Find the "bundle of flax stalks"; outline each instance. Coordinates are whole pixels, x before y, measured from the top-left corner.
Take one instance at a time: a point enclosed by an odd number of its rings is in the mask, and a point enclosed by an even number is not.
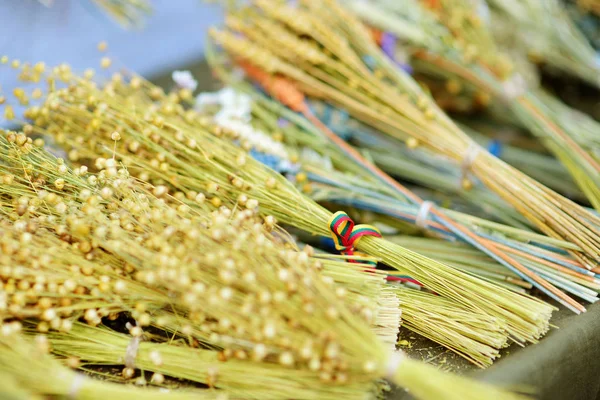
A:
[[[455,81],[450,87],[455,92],[462,89],[476,91],[478,96],[487,99],[480,101],[487,104],[494,100],[493,111],[512,115],[544,144],[563,164],[594,207],[600,207],[600,162],[598,158],[598,140],[600,125],[582,118],[572,117],[576,112],[539,88],[539,79],[535,66],[528,62],[523,52],[513,47],[514,40],[506,41],[511,47],[501,48],[502,41],[496,31],[515,32],[524,37],[551,38],[559,33],[563,39],[568,36],[574,50],[582,47],[574,44],[586,40],[582,38],[571,40],[568,33],[579,34],[574,28],[564,25],[566,18],[558,2],[552,1],[536,5],[530,1],[497,2],[500,9],[515,11],[514,17],[518,19],[530,12],[536,15],[553,9],[555,18],[538,18],[542,26],[526,26],[512,21],[503,29],[499,29],[496,19],[489,21],[479,15],[470,2],[462,0],[445,0],[434,4],[422,1],[411,1],[411,7],[401,7],[387,0],[368,2],[353,1],[350,6],[361,14],[367,22],[385,31],[385,36],[393,39],[381,42],[387,53],[394,58],[396,51],[394,37],[401,36],[409,53],[413,56],[416,71],[439,77],[449,77]],[[539,45],[538,49],[561,57],[569,52],[542,49],[548,46]],[[589,62],[591,52],[592,65],[596,63],[592,49],[583,46]],[[568,65],[580,67],[587,64],[579,58],[579,62],[569,61]],[[544,24],[550,21],[547,27],[554,33],[548,35],[544,31]],[[407,30],[417,30],[418,34],[402,35]],[[552,44],[561,43],[551,39]],[[514,30],[515,25],[522,27]],[[574,58],[568,54],[567,59]],[[528,30],[535,32],[529,35]]]
[[[351,237],[343,232],[344,226],[352,226],[344,214],[336,214],[345,225],[334,224],[335,216],[303,195],[282,176],[251,158],[252,145],[236,132],[211,125],[210,120],[184,108],[182,102],[189,97],[189,91],[167,94],[136,76],[126,82],[120,74],[102,86],[62,71],[61,77],[70,87],[50,93],[41,107],[32,107],[25,114],[34,123],[23,127],[27,131],[54,135],[60,145],[66,148],[72,161],[100,168],[108,162],[113,166],[113,158],[128,167],[130,173],[142,180],[171,189],[174,196],[193,208],[199,202],[205,201],[214,207],[240,205],[275,217],[280,221],[317,235],[336,237],[347,251],[357,248],[417,280],[435,292],[451,299],[462,308],[479,312],[498,319],[505,326],[510,338],[520,343],[535,342],[548,330],[552,307],[540,301],[510,291],[386,241],[373,228],[356,226]]]
[[[3,333],[0,337],[0,383],[2,383],[0,394],[4,399],[24,400],[54,398],[68,398],[81,400],[122,399],[140,398],[158,400],[226,399],[213,391],[185,389],[174,390],[141,388],[130,385],[123,385],[101,381],[73,371],[48,354],[48,341],[45,336],[39,336],[33,340],[21,336],[18,328]]]
[[[353,116],[398,140],[416,139],[418,145],[442,154],[460,164],[462,169],[472,174],[514,207],[547,235],[569,241],[578,246],[579,250],[572,253],[591,270],[600,258],[600,218],[571,201],[559,195],[501,161],[479,146],[443,113],[408,74],[395,66],[381,51],[371,37],[369,31],[349,12],[333,1],[304,1],[296,7],[273,1],[263,0],[231,12],[236,19],[229,30],[212,32],[214,39],[234,57],[252,65],[268,75],[288,77],[302,91],[308,95],[325,99],[348,110]],[[280,99],[291,105],[295,99],[285,99],[286,93],[280,92]]]
[[[21,248],[7,254],[22,253],[33,236],[47,232],[55,235],[86,258],[92,259],[105,253],[117,259],[114,273],[127,275],[153,289],[167,291],[172,301],[170,311],[136,307],[136,322],[127,325],[131,338],[129,344],[122,335],[104,336],[106,331],[87,328],[77,323],[63,328],[63,334],[49,334],[50,344],[55,343],[59,354],[96,363],[115,363],[115,346],[124,352],[124,377],[132,377],[139,353],[150,352],[138,362],[157,373],[153,378],[158,383],[165,372],[206,384],[218,393],[231,394],[233,398],[363,398],[377,395],[377,379],[387,378],[411,391],[418,398],[474,399],[491,395],[497,398],[520,398],[487,386],[445,374],[394,351],[389,351],[375,335],[366,321],[373,314],[356,312],[342,285],[337,288],[333,278],[321,275],[321,264],[306,253],[286,248],[285,241],[271,238],[277,231],[268,215],[261,224],[248,198],[245,211],[223,208],[204,214],[183,199],[171,198],[165,186],[150,186],[129,176],[126,169],[117,169],[114,161],[95,159],[102,166],[97,174],[90,174],[82,167],[72,170],[59,160],[39,149],[22,133],[4,132],[1,140],[4,158],[3,173],[13,181],[4,186],[5,212],[14,222],[38,228],[19,237]],[[200,351],[192,358],[199,363],[192,369],[180,366],[190,362],[190,349],[181,351],[175,346],[145,346],[140,342],[146,338],[143,327],[160,322],[162,328],[222,351]],[[45,394],[67,394],[73,398],[87,398],[88,381],[62,374],[61,378],[38,388]],[[13,357],[21,350],[20,338],[2,341],[0,357]],[[19,360],[7,371],[16,382],[26,382],[23,364]],[[17,321],[4,324],[7,337],[17,334],[22,325]],[[43,335],[35,338],[41,352],[52,348]],[[62,283],[57,293],[68,298],[69,289]],[[101,350],[87,350],[93,342],[101,344]],[[72,337],[63,348],[59,338]],[[15,311],[13,319],[27,318]],[[98,321],[90,317],[88,324],[97,325]],[[38,368],[50,368],[53,363],[48,362]],[[112,390],[111,385],[98,390]],[[181,327],[181,319],[189,321]],[[19,212],[19,205],[27,208]]]
[[[244,138],[256,144],[255,156],[273,168],[287,174],[289,178],[298,182],[313,199],[324,202],[364,209],[415,223],[419,227],[442,235],[447,240],[465,240],[501,263],[506,260],[497,256],[492,250],[499,249],[503,256],[511,255],[509,267],[515,266],[516,275],[545,291],[571,309],[578,312],[583,308],[559,290],[549,285],[546,277],[559,287],[591,302],[595,301],[595,293],[569,281],[571,274],[595,287],[595,282],[586,274],[579,271],[569,271],[550,257],[545,249],[528,245],[531,240],[546,245],[569,248],[569,244],[528,232],[505,227],[439,208],[445,215],[430,212],[434,203],[424,201],[408,188],[395,183],[402,191],[399,195],[388,182],[395,182],[387,175],[384,180],[370,173],[377,168],[360,156],[352,158],[356,151],[348,145],[329,139],[334,134],[321,124],[316,125],[249,89],[247,85],[236,83],[244,89],[236,90],[227,88],[215,93],[199,94],[197,106],[214,112],[213,120],[224,128],[238,127],[244,134]],[[282,146],[262,130],[277,132],[286,143]],[[567,281],[555,275],[553,269],[565,274]],[[545,277],[536,274],[542,268]],[[562,260],[564,254],[554,254]],[[216,68],[220,75],[228,75]],[[542,260],[539,255],[540,251],[544,252]],[[455,221],[450,220],[446,215],[451,216]],[[464,235],[465,230],[471,235]]]

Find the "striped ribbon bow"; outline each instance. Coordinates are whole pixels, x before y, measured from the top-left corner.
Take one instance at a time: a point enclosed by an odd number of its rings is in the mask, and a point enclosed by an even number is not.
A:
[[[352,219],[344,212],[338,211],[329,219],[329,226],[336,249],[346,255],[350,256],[354,254],[354,247],[363,236],[370,236],[381,237],[380,231],[374,226],[364,224],[356,225]]]

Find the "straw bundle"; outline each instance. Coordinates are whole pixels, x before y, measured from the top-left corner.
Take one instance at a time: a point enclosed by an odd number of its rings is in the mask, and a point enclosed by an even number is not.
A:
[[[530,75],[537,73],[532,67],[521,62],[515,65],[516,71],[514,78],[528,76],[520,92],[509,95],[509,104],[513,113],[565,166],[595,208],[600,207],[600,160],[598,156],[598,145],[591,138],[600,135],[600,125],[578,113],[537,87],[536,78]],[[525,1],[509,3],[492,2],[495,6],[504,11],[511,9],[510,18],[516,18],[520,22],[510,21],[503,30],[491,28],[503,25],[496,23],[487,25],[482,23],[478,30],[484,36],[489,37],[492,30],[495,34],[493,38],[502,43],[501,33],[509,26],[509,32],[520,31],[514,29],[515,24],[527,32],[523,35],[538,43],[535,47],[555,61],[565,57],[557,63],[572,69],[586,70],[591,65],[593,78],[598,85],[597,75],[598,69],[594,51],[568,19],[561,6],[555,0],[540,5],[533,2]],[[555,17],[541,19],[535,27],[523,27],[521,17],[530,13],[537,15],[548,13]],[[543,42],[548,39],[552,45],[568,43],[569,51],[548,51],[548,44]],[[495,53],[500,53],[496,46],[490,47],[484,43],[485,49],[496,49]],[[533,52],[534,45],[520,41]],[[510,82],[503,82],[503,88],[506,93]],[[472,42],[478,49],[482,49],[482,43]],[[582,54],[586,61],[577,55],[573,56],[572,52]],[[453,34],[462,36],[461,30]],[[551,39],[559,35],[560,39]],[[511,13],[518,9],[516,14]],[[551,24],[545,23],[552,20]]]
[[[141,195],[133,202],[135,192],[125,174],[112,174],[109,167],[85,180],[79,175],[60,168],[61,164],[40,163],[37,170],[24,168],[42,152],[28,146],[27,140],[13,140],[10,133],[5,142],[9,150],[5,153],[8,161],[21,166],[23,176],[32,180],[32,188],[42,191],[54,186],[61,191],[70,207],[67,228],[76,240],[82,240],[87,232],[73,228],[83,225],[91,227],[97,243],[91,243],[117,255],[129,264],[146,268],[135,273],[136,278],[151,287],[164,287],[170,291],[175,310],[181,304],[188,308],[190,321],[198,327],[181,328],[183,333],[196,333],[203,341],[223,348],[226,360],[228,354],[251,363],[265,363],[271,367],[258,373],[261,379],[251,379],[254,389],[244,392],[243,397],[265,398],[265,390],[269,389],[269,398],[331,398],[341,396],[362,398],[374,390],[373,384],[378,377],[386,376],[408,388],[421,398],[477,396],[492,389],[472,383],[454,381],[466,387],[430,386],[426,380],[419,384],[416,373],[429,375],[418,362],[414,368],[408,359],[394,359],[393,372],[385,367],[387,353],[364,322],[344,300],[345,291],[335,290],[333,279],[320,277],[317,264],[310,264],[307,254],[290,251],[272,252],[273,242],[265,238],[264,227],[253,220],[251,211],[240,213],[241,219],[226,208],[212,214],[211,224],[205,223],[205,230],[194,229],[194,220],[183,217],[190,207],[166,208],[164,202]],[[100,194],[96,200],[86,202],[77,208],[73,194],[81,195],[76,179],[110,185],[96,189]],[[46,171],[56,171],[66,177],[59,185],[42,181]],[[211,375],[209,368],[204,377],[209,385],[219,387],[218,375]],[[142,333],[140,326],[129,327],[132,336],[139,338]],[[278,391],[272,391],[272,382],[279,375]],[[238,379],[248,379],[248,366],[244,366],[242,375]],[[107,216],[120,215],[115,225]],[[219,251],[219,246],[235,250],[228,252]],[[244,385],[236,381],[234,387],[244,389]],[[212,249],[200,253],[191,249]],[[397,303],[393,306],[398,321]],[[358,312],[368,319],[372,315]],[[227,226],[227,216],[233,218]],[[60,215],[61,207],[54,207]],[[35,215],[37,209],[27,211]],[[223,240],[231,236],[237,240]],[[108,194],[107,187],[115,192]],[[448,392],[457,388],[456,394]]]
[[[462,270],[469,271],[483,277],[487,277],[494,280],[501,279],[506,282],[525,287],[524,282],[520,281],[513,275],[508,274],[501,266],[485,255],[472,250],[460,243],[441,243],[435,239],[401,236],[391,236],[389,240],[414,249],[425,255],[445,262]],[[567,290],[574,290],[583,299],[592,303],[596,303],[600,288],[598,279],[591,276],[573,274],[574,271],[567,269],[548,269],[548,265],[540,264],[536,265],[528,264],[535,271],[550,280],[560,285],[564,285]]]
[[[486,232],[482,234],[482,226],[469,217],[443,210],[445,214],[449,215],[465,229],[470,229],[472,233],[479,240],[474,243],[447,223],[448,220],[423,208],[428,205],[409,189],[399,185],[401,192],[393,191],[397,187],[386,183],[392,180],[387,175],[385,180],[371,174],[371,168],[377,168],[361,157],[352,158],[355,150],[348,146],[338,147],[334,140],[330,143],[318,128],[263,98],[260,104],[253,103],[249,97],[226,89],[216,94],[199,95],[199,103],[207,103],[209,97],[216,101],[220,97],[222,102],[232,97],[237,98],[229,104],[221,104],[221,108],[216,115],[215,121],[225,127],[234,123],[243,126],[243,123],[226,117],[235,113],[230,104],[238,103],[252,103],[257,119],[250,115],[250,107],[247,114],[236,116],[240,120],[277,130],[289,143],[301,143],[313,151],[325,157],[325,162],[317,157],[316,162],[305,162],[301,155],[302,167],[311,182],[308,190],[314,199],[368,210],[414,222],[417,226],[440,233],[447,239],[463,239],[497,260],[494,250],[500,248],[518,257],[526,256],[526,263],[532,262],[560,270],[565,268],[559,262],[550,262],[544,254],[544,260],[539,260],[534,255],[538,250],[535,246],[529,247],[529,241],[538,239],[541,243],[550,244],[547,238],[536,235],[536,239],[527,232],[520,232],[481,221],[486,227]],[[536,274],[536,279],[521,273],[525,265],[519,260],[515,273],[543,290],[546,288],[537,282],[545,280]],[[548,292],[563,304],[577,312],[580,308],[571,300],[564,301],[565,294],[556,289]],[[554,280],[561,288],[580,296],[580,291],[560,281]],[[521,236],[522,243],[514,244],[507,240],[507,233],[513,237]],[[282,117],[290,119],[284,127],[277,126]],[[353,163],[348,163],[345,156],[349,153]],[[527,249],[527,255],[521,253],[524,245]],[[336,166],[325,167],[328,161]],[[591,279],[585,273],[583,279]],[[583,297],[590,300],[587,292]],[[293,148],[287,147],[290,154]],[[273,153],[272,157],[281,157]],[[506,259],[499,258],[501,263]],[[247,129],[253,129],[248,124]],[[277,114],[271,115],[274,110]]]
[[[426,73],[437,75],[441,73],[463,81],[488,97],[491,93],[509,106],[513,114],[563,163],[578,185],[595,207],[600,206],[600,164],[579,128],[566,122],[562,116],[551,111],[547,97],[540,89],[535,88],[537,77],[534,68],[523,62],[516,62],[512,65],[500,62],[493,65],[506,65],[505,72],[497,71],[487,59],[492,56],[503,57],[486,26],[474,12],[469,4],[462,1],[448,0],[428,9],[415,2],[414,6],[420,9],[418,22],[413,18],[414,14],[406,15],[406,8],[384,1],[377,3],[383,8],[379,9],[370,3],[356,2],[352,3],[371,24],[400,35],[405,29],[398,29],[398,24],[407,24],[415,29],[422,29],[426,37],[408,37],[414,47],[413,56],[419,60],[418,69],[424,63]],[[567,113],[568,107],[562,105],[562,114]],[[417,23],[425,23],[426,28],[418,27]],[[447,8],[458,8],[450,14]],[[518,53],[514,59],[520,60]],[[437,32],[435,36],[429,33]],[[387,49],[393,54],[393,49]]]
[[[461,185],[462,172],[458,166],[447,159],[422,148],[412,149],[402,142],[386,139],[367,129],[353,130],[349,133],[351,140],[367,151],[377,165],[391,175],[416,184],[458,196],[486,212],[487,217],[517,227],[531,226],[530,222],[520,214],[510,205],[482,185],[473,184],[469,190],[464,190]],[[585,196],[571,179],[565,167],[553,157],[529,149],[516,143],[514,145],[489,138],[483,134],[475,131],[480,125],[466,127],[467,120],[461,120],[461,128],[481,146],[491,151],[501,159],[554,190],[578,201],[586,201]],[[494,132],[502,127],[490,123],[489,129]]]
[[[260,378],[254,382],[242,381],[238,382],[236,376],[247,369],[247,361],[232,358],[226,363],[218,363],[223,357],[221,352],[217,357],[217,352],[205,350],[199,350],[166,344],[154,344],[146,342],[141,342],[136,352],[136,363],[145,371],[161,371],[154,374],[165,374],[179,376],[198,382],[211,384],[210,367],[207,375],[204,371],[204,367],[218,364],[223,366],[219,368],[219,392],[230,393],[237,399],[236,393],[243,393],[245,399],[250,394],[256,395],[260,398],[281,398],[273,392],[273,382],[277,382],[271,377],[269,389],[263,393],[253,388],[259,386]],[[127,336],[103,329],[91,328],[84,325],[76,325],[70,333],[51,333],[49,337],[53,351],[59,355],[81,359],[85,365],[119,364],[123,362],[123,354],[127,352],[127,345],[131,342]],[[264,365],[266,376],[273,373]],[[302,374],[291,372],[293,376]],[[160,363],[155,362],[159,356]],[[228,389],[231,383],[233,389]],[[289,379],[289,371],[286,379]]]
[[[598,65],[596,52],[586,38],[569,17],[564,4],[556,0],[540,2],[533,0],[513,0],[509,1],[487,0],[482,4],[489,4],[488,21],[483,22],[489,24],[490,28],[494,27],[495,36],[509,41],[517,31],[524,40],[511,42],[511,46],[519,48],[533,60],[537,62],[544,63],[578,77],[597,87],[600,86],[598,76],[600,69]]]
[[[157,252],[158,233],[164,233],[177,251],[179,265],[191,264],[181,254],[195,255],[200,248],[210,248],[218,255],[231,253],[241,261],[245,253],[235,244],[223,243],[179,242],[180,238],[169,225],[187,227],[196,225],[223,224],[230,218],[236,217],[237,223],[226,223],[228,229],[255,230],[262,225],[262,218],[254,218],[252,212],[236,213],[224,208],[212,215],[198,207],[195,213],[173,199],[155,197],[156,188],[151,192],[126,176],[125,170],[111,178],[110,167],[97,174],[82,176],[81,169],[73,171],[43,149],[22,147],[10,142],[13,135],[19,143],[24,135],[10,134],[0,138],[0,152],[6,161],[0,168],[6,183],[0,192],[5,202],[0,209],[9,218],[19,220],[13,225],[3,226],[5,256],[2,262],[13,304],[8,309],[7,317],[24,317],[51,320],[52,327],[61,326],[61,319],[43,318],[46,313],[67,315],[78,310],[90,324],[99,324],[99,318],[118,311],[144,309],[152,315],[160,309],[175,307],[186,314],[190,311],[188,293],[178,291],[189,288],[155,285],[155,279],[176,285],[179,281],[165,271],[164,262],[175,262]],[[377,329],[386,340],[394,342],[399,320],[398,305],[384,288],[384,275],[375,271],[367,271],[348,263],[325,258],[315,261],[324,274],[343,284],[355,311],[376,324]],[[263,231],[274,230],[275,236],[268,235],[263,238],[268,246],[290,247],[289,256],[307,258],[306,253],[299,253],[278,229],[266,222]],[[24,310],[17,307],[16,297],[26,299],[33,308]],[[68,298],[43,298],[51,290]],[[25,262],[28,270],[9,267],[16,262]],[[33,297],[25,292],[33,285],[40,297]],[[36,271],[36,286],[26,272]],[[145,315],[146,325],[152,322],[149,315]],[[57,182],[67,183],[57,191]],[[110,222],[119,216],[119,226]],[[141,242],[140,234],[144,234],[149,240]],[[174,302],[175,294],[179,294],[181,302]],[[27,166],[32,166],[32,172],[26,172]],[[107,208],[94,209],[94,204]],[[192,228],[192,235],[200,234]],[[190,279],[187,275],[178,279]]]
[[[80,360],[82,368],[89,369],[93,366],[133,364],[142,371],[164,376],[170,376],[206,385],[233,398],[276,399],[293,397],[298,398],[333,398],[337,396],[346,396],[357,399],[369,397],[369,393],[376,390],[372,385],[361,382],[329,382],[325,379],[319,382],[317,375],[308,369],[294,368],[282,368],[271,363],[251,360],[254,355],[250,354],[245,358],[240,358],[241,352],[196,349],[171,343],[150,341],[151,335],[145,334],[145,339],[138,344],[133,360],[125,360],[132,341],[131,336],[115,332],[104,327],[91,327],[77,323],[69,333],[53,332],[47,335],[52,352],[58,356],[68,358],[74,357]],[[248,379],[249,371],[253,379]],[[342,376],[343,372],[337,372],[338,376]]]
[[[213,207],[223,204],[233,204],[252,209],[258,206],[261,212],[272,215],[280,221],[318,235],[331,236],[332,232],[328,227],[332,215],[302,195],[282,177],[252,159],[243,148],[251,149],[251,145],[237,133],[215,127],[192,111],[186,111],[177,103],[180,99],[176,94],[165,96],[161,91],[136,77],[127,85],[119,75],[101,89],[93,83],[67,75],[72,89],[51,93],[44,106],[28,110],[26,115],[35,120],[35,126],[27,125],[25,129],[41,133],[54,133],[58,141],[69,149],[70,159],[82,161],[97,159],[100,165],[103,154],[110,158],[114,154],[126,165],[133,174],[159,185],[167,184],[175,190],[174,197],[186,200],[188,206],[205,201]],[[375,237],[363,237],[356,247],[416,279],[436,292],[452,299],[467,309],[474,309],[501,319],[508,324],[511,337],[520,342],[535,341],[548,329],[548,321],[552,308],[526,299]],[[231,144],[230,140],[240,140],[241,149]]]
[[[483,331],[478,328],[483,325],[492,326],[497,322],[480,314],[459,312],[453,303],[439,296],[412,289],[397,289],[396,293],[403,303],[404,326],[413,331],[436,342],[441,344],[481,367],[490,366],[493,359],[499,356],[499,349],[506,346],[505,338],[494,329]],[[444,326],[444,329],[437,330],[429,329],[430,324],[437,326]]]
[[[127,229],[122,229],[122,230],[114,226],[112,226],[107,229],[110,229],[110,235],[112,240],[106,239],[96,234],[93,235],[94,239],[96,240],[98,245],[105,249],[109,249],[113,250],[113,253],[119,254],[123,259],[128,261],[128,267],[134,270],[129,272],[132,273],[135,271],[136,279],[140,280],[151,287],[162,286],[162,284],[158,284],[154,282],[150,278],[148,274],[153,273],[161,275],[160,264],[159,263],[164,257],[164,255],[158,254],[144,254],[134,253],[141,250],[138,245],[136,250],[136,241],[126,242],[125,237],[121,236],[127,233]],[[195,280],[187,285],[183,287],[179,286],[174,286],[178,283],[170,280],[168,275],[165,277],[167,281],[163,284],[168,285],[164,288],[170,290],[170,294],[165,300],[165,306],[168,305],[177,309],[181,309],[183,306],[182,312],[189,313],[184,310],[189,308],[189,303],[193,301],[188,298],[192,295],[188,292],[190,286],[194,288],[201,288],[198,285],[204,286],[207,282],[206,280]],[[197,337],[201,339],[204,338],[205,342],[211,339],[210,335],[207,334],[205,330],[202,326],[202,324],[199,324],[198,316],[194,317],[193,312],[198,313],[198,310],[191,309],[192,313],[191,315],[190,313],[188,318],[192,319],[187,319],[186,323],[190,324],[187,329],[187,331],[194,328],[195,323],[197,327],[197,331],[201,333]],[[266,381],[253,380],[254,384],[258,387],[268,388],[274,378],[273,373],[277,373],[275,372],[278,371],[276,367],[270,376],[268,373],[266,376],[262,373],[259,373],[258,376],[265,377]],[[210,245],[206,244],[202,245],[199,243],[195,243],[195,248],[206,249],[210,249],[220,253],[221,254],[225,249],[218,250],[219,246],[219,242]],[[343,272],[339,271],[337,274],[349,282],[356,281],[356,278],[352,279],[352,269],[345,268]],[[230,257],[235,256],[239,257],[243,260],[252,260],[252,257],[240,250],[236,253],[237,252],[231,252],[231,248],[229,251],[223,254],[229,254]],[[266,252],[268,246],[262,249],[260,245],[256,244],[252,247],[252,252],[258,252],[258,254],[266,254],[273,253],[272,256],[278,253],[274,250],[269,251],[271,252]],[[342,389],[342,392],[334,390],[334,391],[338,397],[343,392],[347,396],[357,395],[362,392],[356,388],[351,386],[345,393]],[[305,398],[310,396],[307,394],[302,394],[297,390],[290,392],[285,392],[285,388],[279,389],[285,393],[286,393],[284,397],[297,396]],[[365,307],[361,307],[358,309],[353,309],[353,312],[357,312],[363,315],[371,316],[375,315],[370,311],[370,308]],[[164,214],[160,220],[170,222],[173,224],[170,226],[189,226],[189,224],[184,224],[185,220],[181,219],[177,221],[171,221],[165,218]],[[28,154],[29,157],[25,157],[20,160],[24,165],[27,161],[31,161],[32,158],[35,158],[35,152],[42,156],[45,154],[41,151],[32,150],[34,154]],[[370,293],[369,287],[374,286],[366,279],[361,279],[360,284],[362,288],[366,288],[366,295],[368,296]],[[390,329],[395,337],[397,331],[398,317],[398,304],[393,304],[396,314],[395,319],[396,325]],[[216,361],[219,356],[216,352],[210,352],[212,357],[206,367],[205,371],[210,371],[210,366]],[[101,224],[97,218],[94,227],[94,234],[108,228],[106,226]],[[328,396],[324,393],[328,390],[319,390],[318,386],[314,383],[311,385],[306,384],[308,386],[312,386],[311,391],[322,392],[319,396]],[[153,229],[149,232],[156,236],[152,237],[154,238],[162,232],[155,226],[149,225],[146,221],[146,226],[151,226]],[[126,258],[127,254],[135,255],[140,258],[140,263],[136,263],[134,259]],[[209,289],[207,289],[207,296],[209,296],[209,303],[212,298],[211,296],[217,295],[218,296],[220,292],[214,293]],[[232,387],[239,388],[235,390],[244,392],[244,385],[239,384],[239,382],[235,382],[237,383]],[[71,189],[76,196],[77,191],[72,189],[74,188],[69,188],[62,193],[68,201],[68,193]],[[111,204],[110,210],[114,212],[119,211],[124,211],[124,209],[115,208],[115,203],[108,203]],[[173,241],[175,242],[179,240],[179,238],[176,232],[171,232],[171,236]],[[252,398],[265,398],[265,393],[252,394]],[[209,275],[214,276],[217,280],[221,279],[219,277],[223,275],[212,271]],[[77,188],[75,181],[77,180],[77,176],[71,175],[72,179],[70,180],[71,184]],[[289,379],[289,371],[279,369],[282,374],[286,377],[286,380]],[[181,260],[178,265],[190,265],[190,260]],[[149,316],[146,313],[142,314],[137,313],[139,321],[141,321],[144,319],[144,315]],[[136,233],[134,235],[139,236],[140,232],[139,228],[144,225],[138,225],[135,229]],[[51,189],[47,186],[41,185],[36,188],[39,190]],[[193,252],[191,249],[187,252],[195,257],[199,256],[198,252]],[[205,316],[203,313],[203,319],[207,318],[211,321],[211,313],[207,312]],[[293,256],[293,252],[289,253],[285,252],[277,257],[284,256]],[[186,332],[186,328],[184,324],[183,326],[176,327],[176,330],[183,330],[183,332]],[[62,165],[58,163],[54,163],[56,164],[47,167],[54,167],[49,169],[54,171],[56,167]],[[80,178],[79,189],[84,185],[85,179]],[[126,205],[128,200],[131,201],[132,197],[132,193],[128,195],[130,196],[123,201]],[[219,326],[224,325],[226,322],[227,316],[221,320]],[[127,252],[119,251],[119,248],[123,245],[125,245]],[[186,353],[185,349],[181,349],[184,351],[179,353],[181,357],[185,357]],[[246,365],[242,367],[238,367],[238,371],[247,369],[249,367]],[[307,379],[316,379],[317,375],[313,372],[312,374],[308,374],[313,377]],[[183,299],[178,301],[178,297],[173,297],[177,292]],[[126,192],[121,193],[116,193],[117,200],[120,197],[119,194],[125,196]],[[141,198],[137,198],[136,204],[143,204]],[[143,213],[135,216],[141,221],[143,217]],[[69,176],[69,171],[63,171],[63,176]],[[40,181],[40,175],[36,173],[36,182]],[[375,280],[381,282],[381,278],[377,279],[374,275],[371,282]],[[102,347],[106,347],[107,343],[102,340],[101,339]],[[21,188],[20,192],[22,194],[26,193],[25,188]],[[129,286],[127,291],[134,291],[134,287]],[[310,279],[310,273],[305,273],[306,279]],[[70,325],[68,329],[62,329],[65,331],[71,331],[72,327]],[[142,326],[148,325],[149,318],[147,322],[142,322]],[[160,211],[156,208],[152,208],[154,213]],[[176,376],[185,378],[187,376],[184,374],[182,375],[176,375]],[[244,374],[240,376],[242,380],[248,375]],[[275,293],[276,297],[279,295],[283,294],[283,292]],[[71,209],[72,214],[71,219],[76,215]],[[248,281],[245,285],[252,285],[252,282]],[[344,294],[338,291],[332,290],[334,292],[338,294]],[[155,260],[160,261],[155,263],[148,260]],[[338,271],[341,267],[339,264],[344,264],[338,262]],[[282,396],[282,392],[278,392],[277,396]],[[117,241],[122,245],[117,246],[115,242]],[[270,306],[266,305],[262,305],[263,308],[267,307],[265,310]],[[218,232],[218,228],[217,226],[213,232]],[[244,229],[242,230],[250,233],[250,230]],[[181,276],[177,278],[180,280],[184,277]],[[210,272],[207,270],[205,270],[205,274]],[[157,314],[163,317],[164,317],[164,314]],[[213,256],[213,263],[216,261]],[[73,199],[69,203],[73,204]],[[94,321],[89,321],[89,323],[94,323]],[[208,265],[204,264],[205,269]],[[300,387],[304,386],[305,384],[301,384]],[[102,200],[108,200],[103,197]],[[209,253],[209,256],[213,254],[214,253]],[[269,294],[269,292],[266,292],[265,295]],[[152,311],[150,308],[149,312],[152,313]],[[197,293],[196,289],[193,293]],[[216,308],[214,304],[212,308]],[[213,312],[217,312],[217,311],[213,309]],[[100,313],[100,317],[104,314]],[[301,380],[308,378],[300,378]],[[252,225],[247,228],[250,228],[254,225]],[[159,205],[155,203],[154,206]],[[19,316],[19,314],[12,316]],[[148,212],[145,209],[144,212]],[[77,259],[71,255],[71,257]],[[231,325],[231,322],[227,323]],[[229,362],[227,365],[231,365]],[[204,372],[205,375],[208,372]],[[351,394],[356,392],[357,394]],[[125,347],[127,344],[125,342]],[[223,244],[220,245],[223,247]],[[155,214],[155,218],[157,217]],[[292,260],[295,258],[291,258]],[[181,291],[180,295],[179,291]],[[219,264],[220,266],[220,259]],[[224,291],[221,292],[225,293]]]
[[[190,390],[179,390],[175,391],[137,388],[133,386],[127,386],[104,382],[89,378],[64,367],[60,362],[46,354],[48,343],[44,336],[35,341],[27,340],[16,332],[0,335],[0,381],[4,383],[8,382],[12,386],[3,386],[0,393],[12,397],[2,397],[12,399],[30,399],[54,397],[68,398],[82,400],[99,400],[109,398],[118,400],[136,398],[168,400],[218,399],[225,400],[228,397],[222,397],[214,391]]]
[[[240,31],[248,36],[243,38],[231,32],[213,32],[214,38],[229,52],[256,65],[268,73],[284,75],[294,80],[300,89],[311,95],[324,98],[346,108],[359,119],[400,140],[405,140],[409,137],[416,139],[418,145],[423,145],[456,161],[518,210],[549,236],[564,239],[579,245],[583,252],[576,254],[591,269],[600,256],[599,218],[510,167],[480,148],[434,105],[408,75],[396,69],[376,47],[365,28],[351,15],[332,2],[321,3],[306,1],[297,9],[276,2],[260,1],[255,8],[238,11],[242,18],[230,19],[233,30]],[[373,73],[367,62],[380,72]],[[267,40],[267,34],[278,41]],[[310,38],[301,40],[298,35]],[[297,44],[308,43],[308,47]]]

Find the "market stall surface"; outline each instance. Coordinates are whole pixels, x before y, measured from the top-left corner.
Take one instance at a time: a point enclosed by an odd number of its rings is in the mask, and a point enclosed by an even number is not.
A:
[[[591,400],[600,399],[600,304],[595,304],[588,307],[588,312],[578,316],[564,309],[557,310],[551,323],[555,326],[538,344],[522,348],[515,344],[502,351],[502,357],[486,370],[479,370],[467,361],[443,347],[405,329],[401,329],[399,337],[399,347],[413,357],[422,359],[442,369],[464,374],[471,374],[485,381],[525,391],[535,388],[535,398],[546,400]],[[387,399],[402,400],[411,398],[409,394],[401,390],[394,390]]]

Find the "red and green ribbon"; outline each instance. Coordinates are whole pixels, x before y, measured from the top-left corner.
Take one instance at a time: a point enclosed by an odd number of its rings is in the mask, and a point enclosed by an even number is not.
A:
[[[344,212],[338,211],[329,219],[329,226],[336,249],[345,255],[351,256],[354,255],[354,248],[362,237],[367,236],[381,237],[380,231],[374,226],[364,224],[356,225],[352,219]]]

